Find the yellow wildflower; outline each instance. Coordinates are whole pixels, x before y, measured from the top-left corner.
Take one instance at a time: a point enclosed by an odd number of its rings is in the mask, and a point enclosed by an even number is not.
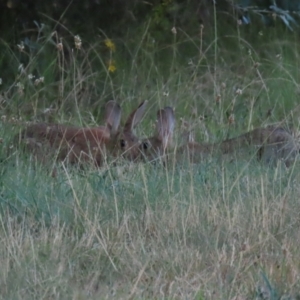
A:
[[[104,42],[106,47],[112,51],[114,52],[116,50],[116,46],[115,45],[112,41],[111,39],[106,39]]]
[[[108,63],[108,71],[112,73],[114,73],[116,71],[116,67],[114,61],[110,60]]]

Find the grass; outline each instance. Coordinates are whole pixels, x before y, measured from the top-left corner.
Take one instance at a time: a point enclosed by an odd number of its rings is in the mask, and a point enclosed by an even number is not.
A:
[[[184,117],[195,125],[197,140],[211,142],[235,135],[255,127],[275,122],[298,126],[298,114],[297,93],[299,89],[298,47],[291,37],[284,45],[279,39],[248,42],[241,31],[230,37],[222,36],[201,41],[179,30],[172,43],[162,46],[151,39],[149,28],[146,24],[140,38],[116,42],[116,51],[106,49],[102,40],[92,45],[83,43],[82,50],[61,52],[50,41],[59,42],[59,36],[43,34],[37,42],[41,49],[35,53],[26,49],[21,53],[14,52],[6,44],[6,55],[12,63],[3,79],[1,108],[3,117],[0,129],[2,139],[0,181],[0,257],[2,269],[0,276],[0,299],[11,299],[237,299],[299,299],[299,232],[300,218],[298,162],[288,170],[282,163],[271,168],[256,161],[254,157],[223,159],[212,156],[199,165],[179,164],[163,167],[156,164],[122,162],[114,166],[107,164],[101,170],[88,167],[83,170],[58,164],[56,177],[50,177],[48,166],[37,163],[34,158],[20,150],[12,138],[19,129],[25,126],[24,121],[51,121],[81,125],[94,125],[101,122],[101,106],[111,98],[119,100],[126,116],[141,100],[149,99],[149,110],[138,131],[140,136],[152,134],[156,111],[160,106],[171,105],[175,107],[177,119]],[[114,73],[108,73],[107,62],[112,58],[117,69]],[[24,62],[24,71],[17,73],[17,65]],[[33,83],[44,74],[44,83]],[[53,114],[44,113],[45,108],[53,108]],[[35,79],[27,79],[30,73],[35,74]],[[65,49],[74,47],[65,43]],[[228,122],[233,115],[235,122]]]
[[[35,171],[28,166],[28,161],[20,161],[18,168],[9,167],[1,179],[1,254],[3,269],[1,281],[4,287],[1,292],[3,298],[84,298],[88,294],[92,299],[116,297],[151,298],[187,298],[204,299],[232,299],[238,296],[242,299],[255,295],[258,288],[268,289],[261,274],[265,275],[281,294],[285,292],[296,295],[299,289],[298,279],[299,269],[298,239],[299,213],[299,173],[278,167],[275,172],[257,164],[245,168],[244,164],[228,164],[221,166],[213,159],[202,166],[189,169],[180,167],[170,170],[143,164],[119,166],[106,172],[93,170],[82,173],[61,169],[56,178],[51,178],[41,170]]]

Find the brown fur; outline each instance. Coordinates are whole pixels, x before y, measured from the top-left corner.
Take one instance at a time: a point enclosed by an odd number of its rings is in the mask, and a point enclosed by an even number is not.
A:
[[[264,128],[258,128],[234,138],[225,140],[220,143],[208,144],[195,142],[189,132],[184,134],[186,140],[183,145],[177,148],[176,158],[179,159],[184,155],[188,156],[189,160],[196,163],[201,161],[206,155],[214,153],[226,154],[237,153],[246,148],[254,147],[257,152],[258,158],[268,163],[275,162],[282,159],[288,167],[294,160],[299,151],[299,145],[297,145],[295,139],[290,132],[281,127],[271,126]],[[158,111],[157,132],[154,136],[144,140],[142,144],[147,146],[142,148],[143,156],[149,160],[153,160],[164,157],[167,152],[169,157],[172,147],[172,137],[175,124],[175,119],[174,112],[170,106]]]
[[[141,120],[145,111],[146,106],[146,102],[141,103],[129,116],[123,130],[119,129],[121,114],[121,110],[118,104],[114,101],[109,101],[106,106],[105,117],[105,126],[101,126],[94,128],[82,128],[57,124],[50,124],[40,123],[31,125],[21,132],[20,138],[27,146],[26,148],[36,156],[41,161],[45,161],[49,155],[46,154],[55,152],[57,160],[68,162],[72,164],[77,163],[92,162],[97,166],[102,166],[107,153],[115,157],[121,155],[127,159],[134,160],[139,157],[139,148],[140,142],[134,133],[134,129]]]

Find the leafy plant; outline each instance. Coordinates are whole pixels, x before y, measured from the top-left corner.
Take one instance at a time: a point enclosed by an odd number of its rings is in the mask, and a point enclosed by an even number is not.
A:
[[[298,27],[298,21],[296,21],[300,11],[300,1],[296,0],[292,1],[274,1],[266,0],[262,1],[254,0],[239,0],[235,5],[236,9],[242,14],[241,18],[241,22],[245,24],[251,24],[251,19],[250,15],[259,16],[264,24],[267,25],[273,24],[277,18],[281,20],[288,29],[292,30],[296,27]]]

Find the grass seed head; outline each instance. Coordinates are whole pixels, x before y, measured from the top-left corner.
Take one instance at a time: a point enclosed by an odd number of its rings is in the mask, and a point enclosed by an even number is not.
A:
[[[78,35],[74,36],[74,40],[75,46],[76,49],[80,50],[82,46],[82,42],[80,37],[81,36]]]
[[[24,47],[24,43],[22,40],[19,45],[18,43],[17,45],[18,49],[20,52],[24,52],[25,46]]]
[[[235,119],[234,114],[231,114],[228,119],[229,124],[234,124],[235,123]]]
[[[56,46],[59,51],[62,51],[63,49],[63,43],[61,42],[59,42]]]

